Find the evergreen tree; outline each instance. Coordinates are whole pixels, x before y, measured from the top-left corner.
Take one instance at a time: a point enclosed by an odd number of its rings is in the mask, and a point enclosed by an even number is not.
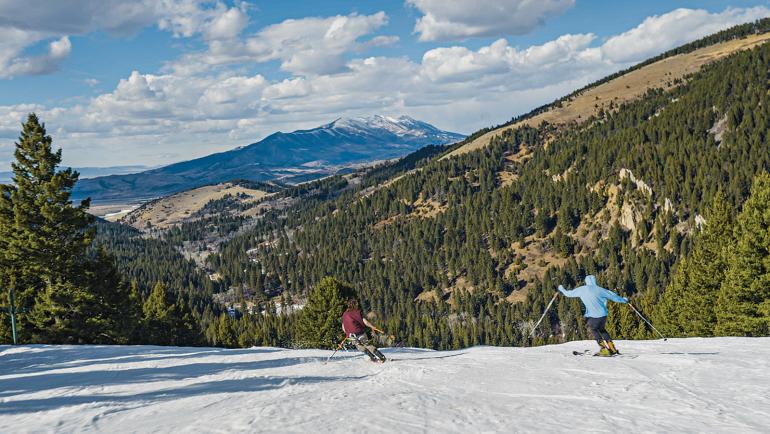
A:
[[[142,309],[141,300],[136,289],[128,285],[119,271],[115,262],[115,258],[108,254],[103,248],[99,248],[92,254],[92,258],[87,268],[87,279],[88,287],[96,302],[94,310],[91,314],[91,320],[100,330],[91,342],[100,343],[125,344],[137,341],[141,336],[141,319]]]
[[[341,322],[342,315],[346,308],[347,299],[353,295],[351,288],[333,277],[324,277],[314,289],[309,292],[308,299],[305,306],[302,310],[297,325],[297,337],[299,346],[313,348],[332,348],[339,340],[342,335]]]
[[[690,257],[681,260],[672,282],[661,297],[654,315],[656,322],[665,333],[674,336],[713,336],[716,323],[715,307],[720,287],[724,279],[727,266],[726,256],[733,239],[733,219],[731,210],[721,194],[717,194],[705,215],[706,221],[696,238]]]
[[[26,317],[28,324],[33,325],[32,332],[32,341],[53,344],[78,344],[91,343],[99,332],[100,321],[91,316],[97,311],[97,300],[86,288],[67,282],[55,282],[37,294],[35,305]]]
[[[146,335],[143,340],[152,344],[159,345],[173,345],[175,339],[172,326],[175,322],[176,312],[176,306],[170,298],[163,284],[158,281],[143,304],[143,320],[145,325]]]
[[[219,318],[217,330],[217,345],[228,348],[233,348],[238,346],[237,334],[234,325],[234,320],[226,313],[222,313]]]
[[[16,146],[12,185],[2,185],[0,192],[0,284],[6,288],[12,279],[15,283],[17,307],[33,308],[37,299],[50,304],[35,308],[35,315],[19,315],[20,338],[26,341],[31,334],[41,340],[48,336],[59,338],[61,333],[70,334],[69,339],[79,342],[91,335],[83,329],[83,333],[67,324],[84,324],[91,312],[93,296],[86,287],[87,250],[94,236],[93,217],[86,213],[89,204],[87,200],[74,207],[70,199],[71,191],[80,174],[70,169],[57,170],[62,158],[61,150],[53,151],[51,138],[35,114],[29,114]],[[63,308],[69,310],[64,323],[57,323]],[[34,328],[44,325],[58,331],[49,335],[46,330]],[[7,327],[4,322],[0,326],[0,332],[7,337]],[[79,319],[74,318],[75,313],[87,316]],[[54,316],[45,319],[46,311]]]
[[[716,312],[717,320],[717,333],[721,335],[737,335],[760,336],[767,335],[770,331],[770,173],[766,172],[756,176],[752,186],[751,193],[738,217],[735,232],[735,245],[728,254],[726,275],[719,292]]]
[[[58,282],[49,286],[36,297],[34,306],[29,315],[29,321],[34,326],[33,337],[35,342],[56,343],[79,343],[126,344],[135,339],[139,324],[139,306],[131,296],[129,289],[118,272],[112,257],[100,248],[90,262],[85,264],[83,281],[74,284],[67,282]]]

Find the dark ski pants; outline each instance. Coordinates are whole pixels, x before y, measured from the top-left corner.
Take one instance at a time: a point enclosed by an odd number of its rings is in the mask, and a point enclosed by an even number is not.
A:
[[[588,329],[592,334],[597,342],[602,345],[603,341],[612,341],[612,339],[608,332],[605,329],[607,317],[605,316],[598,318],[586,318],[586,324]]]
[[[358,350],[364,353],[369,356],[372,361],[385,360],[385,356],[373,345],[369,343],[368,336],[364,333],[358,334],[350,333],[349,338],[355,345]]]

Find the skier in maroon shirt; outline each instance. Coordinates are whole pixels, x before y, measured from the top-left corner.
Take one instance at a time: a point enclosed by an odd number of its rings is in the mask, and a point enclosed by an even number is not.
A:
[[[354,343],[357,349],[369,356],[372,362],[385,362],[386,358],[374,345],[370,344],[366,331],[367,327],[384,335],[384,332],[373,325],[362,316],[356,299],[351,298],[348,302],[348,308],[342,315],[343,330],[348,339]]]

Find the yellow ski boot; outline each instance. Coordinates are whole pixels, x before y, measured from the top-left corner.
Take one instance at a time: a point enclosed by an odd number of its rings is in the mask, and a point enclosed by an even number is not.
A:
[[[598,352],[594,354],[594,356],[601,357],[611,357],[613,354],[609,348],[606,342],[602,341],[598,342],[600,347],[601,347],[599,351]]]

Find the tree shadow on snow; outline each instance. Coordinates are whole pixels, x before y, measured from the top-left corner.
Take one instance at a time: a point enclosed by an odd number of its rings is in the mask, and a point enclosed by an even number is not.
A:
[[[47,398],[23,400],[4,402],[0,410],[0,414],[11,414],[28,413],[53,410],[64,407],[88,404],[125,404],[122,406],[139,407],[162,402],[199,396],[210,395],[255,392],[273,390],[292,385],[303,385],[330,382],[350,381],[363,379],[368,376],[352,377],[330,377],[309,376],[305,377],[254,377],[197,383],[177,388],[163,389],[128,395],[115,395],[59,396]]]
[[[399,357],[399,353],[393,353],[393,360],[404,361],[420,360],[443,359],[455,357],[460,356],[466,354],[465,352],[449,354],[430,356],[418,357]]]
[[[718,352],[664,352],[659,354],[668,355],[692,355],[696,356],[703,355],[716,355],[721,354]]]
[[[235,349],[182,347],[140,346],[91,346],[87,347],[69,346],[29,346],[34,351],[9,354],[0,353],[0,375],[7,375],[23,373],[43,372],[48,370],[76,368],[101,364],[142,362],[172,359],[184,359],[226,354],[232,356],[274,352],[282,350],[269,348]]]
[[[247,371],[261,369],[285,367],[305,363],[323,361],[324,357],[294,357],[269,360],[242,362],[193,363],[161,367],[147,367],[76,372],[44,373],[37,375],[28,375],[14,378],[0,379],[0,397],[6,397],[26,393],[34,393],[59,388],[99,386],[104,386],[141,383],[159,381],[180,380],[216,374],[226,371]]]

